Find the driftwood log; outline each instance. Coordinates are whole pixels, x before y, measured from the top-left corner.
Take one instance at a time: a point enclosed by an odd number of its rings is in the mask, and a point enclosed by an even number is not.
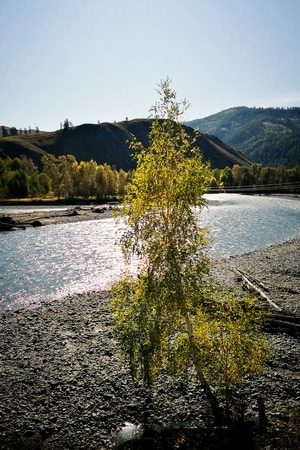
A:
[[[251,291],[255,291],[257,293],[265,300],[269,303],[272,308],[278,311],[282,311],[282,307],[281,309],[275,302],[271,300],[267,294],[265,294],[261,288],[262,286],[265,290],[266,289],[263,284],[263,283],[258,280],[257,280],[241,271],[237,269],[233,269],[234,273],[236,274],[238,278],[242,279],[243,285],[245,288]],[[261,287],[256,286],[258,283]],[[256,280],[256,285],[255,283],[254,279],[255,281]]]
[[[290,316],[282,314],[278,314],[274,313],[268,316],[267,328],[271,331],[281,331],[294,335],[299,335],[300,337],[300,317],[294,316]]]
[[[277,305],[264,291],[268,291],[268,289],[261,281],[246,273],[239,269],[233,269],[234,272],[239,280],[241,280],[244,288],[250,291],[256,292],[262,299],[266,300],[271,310],[267,315],[268,319],[267,322],[266,327],[268,331],[282,331],[291,334],[296,335],[300,334],[300,316],[285,314],[282,308]]]

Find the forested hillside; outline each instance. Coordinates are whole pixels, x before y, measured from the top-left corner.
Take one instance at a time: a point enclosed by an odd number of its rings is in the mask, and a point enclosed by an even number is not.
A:
[[[187,125],[197,129],[201,132],[215,135],[223,141],[237,149],[247,156],[250,159],[266,167],[278,167],[281,165],[290,168],[300,163],[300,107],[286,108],[258,108],[236,107],[231,108],[208,117],[187,122]]]
[[[133,134],[147,149],[150,126],[150,121],[145,118],[115,123],[85,124],[75,127],[69,126],[54,132],[44,132],[9,135],[0,139],[0,158],[14,158],[23,155],[31,159],[40,169],[42,155],[51,154],[57,157],[64,155],[72,155],[79,161],[88,161],[93,160],[98,164],[108,164],[113,167],[127,171],[133,169],[135,165],[127,141],[131,139]],[[244,166],[248,166],[252,163],[240,152],[226,144],[216,137],[202,134],[195,143],[202,151],[204,160],[211,162],[212,167],[221,169],[227,166],[232,167],[235,163]],[[192,134],[192,128],[187,131]]]

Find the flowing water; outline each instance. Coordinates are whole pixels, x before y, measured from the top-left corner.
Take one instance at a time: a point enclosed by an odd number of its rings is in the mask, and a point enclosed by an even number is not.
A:
[[[9,309],[32,306],[64,297],[72,294],[108,288],[124,268],[121,252],[118,243],[124,228],[116,224],[112,218],[57,225],[0,233],[0,312]],[[208,194],[209,206],[203,210],[199,216],[200,226],[209,227],[211,240],[210,250],[213,258],[221,258],[258,249],[300,236],[300,201],[296,199],[246,196],[235,194]],[[0,213],[8,214],[17,208],[14,207],[4,209],[0,207]]]

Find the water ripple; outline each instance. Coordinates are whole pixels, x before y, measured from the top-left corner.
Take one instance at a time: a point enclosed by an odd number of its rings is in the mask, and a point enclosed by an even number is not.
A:
[[[0,311],[9,308],[26,307],[54,300],[70,294],[102,289],[108,289],[124,268],[122,256],[118,243],[124,227],[115,223],[113,219],[102,219],[100,220],[49,226],[0,233]],[[289,239],[300,236],[300,202],[296,200],[289,200],[277,198],[241,196],[234,194],[215,194],[208,197],[215,201],[200,214],[200,225],[210,228],[211,245],[210,249],[213,256],[219,258],[250,251]]]

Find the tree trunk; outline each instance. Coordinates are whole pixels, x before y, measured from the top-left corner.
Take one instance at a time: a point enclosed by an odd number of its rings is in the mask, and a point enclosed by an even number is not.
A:
[[[197,348],[194,337],[193,332],[193,327],[190,321],[189,317],[186,312],[184,316],[190,345],[192,358],[195,369],[199,380],[203,388],[208,401],[212,410],[213,415],[215,419],[215,424],[219,426],[224,424],[226,422],[224,413],[219,404],[215,395],[212,391],[204,375],[199,359]]]

